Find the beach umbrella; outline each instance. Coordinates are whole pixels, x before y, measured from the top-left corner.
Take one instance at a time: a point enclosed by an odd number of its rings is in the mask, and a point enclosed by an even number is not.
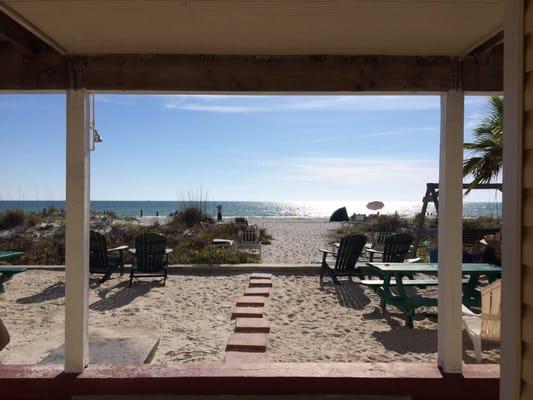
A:
[[[333,212],[333,213],[330,217],[330,222],[342,222],[349,221],[349,219],[346,207],[342,207]]]
[[[375,211],[382,209],[384,207],[384,203],[380,201],[373,201],[371,202],[370,202],[366,205],[367,209]]]

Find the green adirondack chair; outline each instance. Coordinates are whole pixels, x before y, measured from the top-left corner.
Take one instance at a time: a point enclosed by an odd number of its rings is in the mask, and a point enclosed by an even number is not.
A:
[[[398,233],[388,236],[385,240],[383,246],[383,250],[367,249],[367,254],[368,252],[370,262],[374,261],[374,254],[382,254],[382,262],[404,262],[412,244],[414,239],[412,235],[405,233]],[[409,262],[417,261],[417,259],[413,259]]]
[[[107,248],[107,242],[105,236],[98,232],[91,230],[90,233],[90,255],[89,272],[92,274],[104,274],[100,282],[104,282],[110,278],[113,272],[120,268],[121,274],[123,273],[124,265],[124,251],[128,249],[128,246],[121,246],[110,249]]]
[[[395,234],[395,232],[374,232],[373,236],[372,245],[371,249],[382,250],[383,250],[384,244],[386,239],[391,236]]]
[[[133,256],[133,262],[130,274],[130,280],[129,287],[131,287],[133,282],[133,277],[163,277],[163,285],[166,283],[168,262],[168,256],[172,251],[172,249],[166,249],[167,239],[164,235],[154,233],[145,233],[135,237],[135,249],[129,249]]]
[[[336,285],[341,284],[337,277],[348,277],[350,280],[352,276],[357,276],[362,277],[365,272],[356,266],[358,260],[363,250],[366,243],[366,236],[362,235],[351,235],[343,238],[340,243],[338,252],[321,249],[320,250],[323,254],[320,276],[320,282],[322,282],[325,273],[329,273],[328,274]],[[333,268],[331,268],[326,259],[328,254],[332,254],[336,255],[335,264]]]

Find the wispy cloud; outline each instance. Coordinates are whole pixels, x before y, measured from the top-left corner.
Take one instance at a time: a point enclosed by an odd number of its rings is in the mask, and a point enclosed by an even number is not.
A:
[[[435,131],[435,127],[429,126],[424,127],[410,128],[394,130],[376,132],[365,134],[357,137],[362,138],[367,138],[383,136],[400,135],[408,134],[413,133],[424,133],[431,132]]]
[[[112,95],[98,94],[95,99],[96,103],[101,103],[130,106],[138,104],[137,103],[136,99],[139,95]]]
[[[209,104],[191,103],[189,104],[166,104],[165,107],[171,109],[178,109],[183,110],[205,112],[220,113],[237,114],[244,113],[267,112],[269,111],[268,108],[258,107],[244,106],[217,104]]]
[[[413,181],[425,183],[434,180],[438,177],[438,161],[430,159],[411,160],[386,158],[373,158],[325,157],[297,157],[263,161],[264,168],[275,172],[279,179],[302,182],[317,182],[332,184],[339,184],[357,187],[376,187],[385,184],[400,187],[413,185]]]
[[[302,111],[331,111],[346,112],[369,111],[406,111],[439,109],[439,96],[345,96],[242,96],[212,95],[186,95],[182,96],[165,97],[165,107],[171,109],[218,113],[246,113]]]

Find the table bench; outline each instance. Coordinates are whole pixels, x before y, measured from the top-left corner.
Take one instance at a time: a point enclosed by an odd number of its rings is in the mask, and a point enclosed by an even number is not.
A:
[[[406,326],[413,328],[413,318],[416,308],[424,306],[438,306],[438,299],[419,296],[406,296],[405,287],[425,287],[438,285],[438,279],[413,279],[414,274],[438,275],[438,264],[413,263],[378,263],[370,262],[366,264],[371,268],[373,273],[382,278],[378,280],[365,280],[361,283],[371,288],[380,296],[382,310],[386,311],[386,304],[392,304],[404,314]],[[480,296],[476,288],[482,275],[487,276],[490,282],[501,277],[501,268],[495,265],[485,264],[470,264],[466,263],[462,265],[462,274],[469,277],[462,280],[463,290],[462,303],[468,306],[480,306]],[[392,287],[396,289],[396,293],[391,292]]]

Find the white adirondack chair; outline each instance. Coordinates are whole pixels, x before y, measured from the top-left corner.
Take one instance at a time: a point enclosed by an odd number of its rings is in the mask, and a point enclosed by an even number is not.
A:
[[[261,253],[261,244],[259,236],[259,231],[256,225],[252,225],[241,228],[238,232],[238,249],[257,251],[257,252]]]
[[[481,362],[482,354],[481,340],[496,341],[500,341],[500,326],[501,280],[498,280],[481,289],[481,314],[476,314],[463,305],[463,327],[473,342],[477,363]]]

